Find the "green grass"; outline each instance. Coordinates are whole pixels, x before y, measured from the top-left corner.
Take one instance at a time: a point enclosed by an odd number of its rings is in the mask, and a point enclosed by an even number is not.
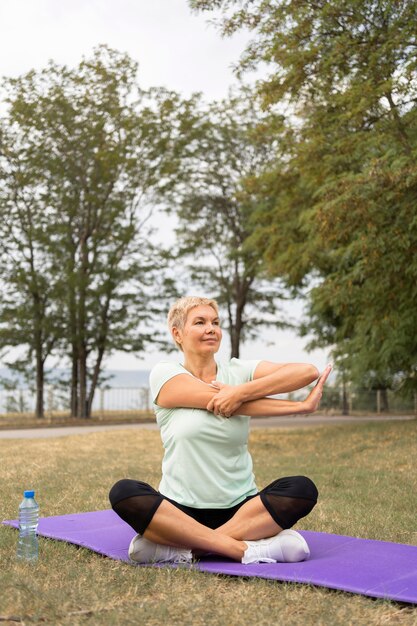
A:
[[[229,578],[180,569],[137,568],[107,559],[82,548],[40,538],[40,560],[35,566],[18,563],[15,558],[17,532],[9,528],[0,527],[0,620],[5,623],[81,625],[85,624],[208,625],[219,626],[268,625],[366,625],[417,624],[417,608],[326,589],[257,579]],[[289,430],[273,429],[254,431],[250,438],[258,485],[262,486],[279,476],[304,473],[312,477],[320,488],[320,501],[310,516],[300,523],[301,528],[416,544],[417,477],[415,469],[416,422],[373,423]],[[115,433],[99,433],[55,439],[0,441],[0,489],[3,518],[15,518],[23,489],[34,487],[44,516],[108,508],[107,494],[110,486],[121,477],[136,477],[157,485],[160,476],[161,446],[157,431],[122,431]]]

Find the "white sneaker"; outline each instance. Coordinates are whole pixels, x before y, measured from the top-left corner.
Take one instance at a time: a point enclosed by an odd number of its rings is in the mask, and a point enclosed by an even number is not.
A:
[[[176,548],[155,543],[148,540],[138,533],[130,542],[128,553],[131,560],[136,563],[146,564],[151,563],[190,563],[192,560],[192,554],[191,550]]]
[[[307,543],[303,537],[298,532],[291,529],[286,529],[275,536],[270,538],[256,541],[244,541],[248,546],[241,561],[245,564],[263,562],[269,563],[278,562],[297,562],[307,560],[311,554]]]

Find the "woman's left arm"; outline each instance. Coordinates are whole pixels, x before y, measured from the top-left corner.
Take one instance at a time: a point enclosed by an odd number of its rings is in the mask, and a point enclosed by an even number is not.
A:
[[[255,369],[252,381],[244,383],[245,391],[249,395],[248,400],[283,393],[287,393],[304,387],[310,384],[319,377],[319,371],[314,365],[306,363],[291,363],[279,364],[266,361],[261,361]]]
[[[228,416],[233,414],[241,404],[281,393],[285,393],[299,389],[311,383],[319,377],[319,373],[316,367],[310,364],[302,363],[296,363],[278,364],[262,360],[256,367],[253,380],[236,386],[222,385],[213,380],[212,386],[220,391],[212,398],[207,408],[208,410]]]

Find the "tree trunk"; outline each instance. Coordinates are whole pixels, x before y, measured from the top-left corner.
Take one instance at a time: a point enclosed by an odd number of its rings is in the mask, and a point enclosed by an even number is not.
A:
[[[235,325],[234,325],[230,332],[231,350],[231,358],[239,358],[240,352],[240,338],[238,334],[238,332]]]
[[[42,324],[40,306],[40,299],[37,294],[34,294],[33,300],[35,307],[35,331],[34,335],[35,345],[36,373],[36,401],[35,414],[36,418],[44,418],[44,370],[43,347]]]
[[[68,314],[71,350],[71,378],[70,403],[71,417],[77,417],[79,408],[78,395],[78,337],[76,289],[76,254],[77,246],[73,239],[72,223],[70,220],[67,225],[68,229],[68,250],[69,250],[67,271],[68,281]]]
[[[87,357],[85,347],[83,345],[79,351],[78,360],[78,416],[82,418],[86,418],[90,417],[88,410],[87,395]]]
[[[239,358],[240,354],[240,345],[243,326],[243,315],[246,302],[246,298],[249,284],[237,277],[235,280],[235,284],[240,286],[237,290],[235,304],[236,302],[236,310],[235,319],[231,326],[230,338],[231,342],[231,358]]]
[[[36,360],[36,403],[35,414],[36,418],[44,418],[44,362],[39,351],[37,351]]]
[[[79,388],[78,403],[78,413],[79,417],[86,418],[90,417],[88,410],[87,391],[87,350],[85,337],[86,335],[86,294],[88,275],[88,256],[87,237],[86,235],[80,239],[81,266],[79,273],[78,310],[78,326],[77,331],[78,342],[77,346],[78,368],[78,384]]]
[[[104,346],[99,349],[99,350],[94,369],[93,375],[89,392],[87,400],[87,406],[88,416],[91,416],[92,406],[99,375],[101,367],[102,360],[104,355]]]
[[[35,416],[40,419],[44,418],[44,364],[45,360],[43,356],[44,341],[43,328],[44,316],[45,312],[42,299],[40,295],[38,286],[34,258],[34,249],[31,241],[29,246],[30,250],[30,260],[31,282],[30,288],[33,307],[34,327],[34,348],[36,363],[36,397]]]
[[[342,415],[349,415],[349,408],[348,393],[347,386],[344,375],[343,377],[342,384]]]
[[[78,362],[76,350],[76,346],[73,345],[72,350],[72,358],[71,381],[70,404],[71,413],[71,417],[76,417],[78,414]]]
[[[78,345],[77,322],[76,300],[73,284],[70,285],[69,304],[69,320],[71,348],[71,384],[70,397],[71,417],[77,417],[79,408],[78,397]]]
[[[381,389],[377,389],[376,391],[377,407],[377,412],[378,414],[389,411],[389,407],[388,394],[386,387]]]
[[[101,368],[103,357],[105,352],[108,335],[108,317],[111,299],[112,290],[109,288],[107,295],[106,300],[101,311],[100,318],[100,330],[97,345],[98,352],[94,368],[89,392],[87,401],[88,409],[88,415],[91,415],[92,406]]]
[[[235,350],[235,339],[234,324],[232,308],[232,303],[230,299],[227,300],[228,323],[228,330],[230,339],[231,347],[231,358],[233,358]]]
[[[380,390],[381,392],[381,412],[388,412],[389,410],[388,390],[385,388]]]

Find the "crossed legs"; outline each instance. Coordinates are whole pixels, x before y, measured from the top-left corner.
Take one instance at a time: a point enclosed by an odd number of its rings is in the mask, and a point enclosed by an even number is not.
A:
[[[153,544],[191,550],[197,555],[204,553],[216,553],[240,561],[248,547],[247,543],[276,536],[285,528],[289,528],[301,517],[307,514],[314,507],[316,490],[313,483],[307,477],[290,477],[274,481],[259,494],[248,500],[238,508],[230,519],[214,529],[194,519],[195,509],[188,509],[190,514],[181,510],[147,484],[129,480],[118,481],[110,493],[110,500],[116,513],[136,530],[142,536]]]
[[[283,529],[276,524],[262,503],[260,497],[257,496],[243,505],[230,520],[218,528],[213,530],[196,521],[166,500],[163,500],[143,534],[149,540],[158,544],[191,549],[196,552],[214,552],[240,561],[247,547],[244,539],[251,540],[263,539],[277,534]]]
[[[271,515],[265,507],[260,497],[258,495],[244,504],[234,515],[230,520],[221,526],[215,529],[215,532],[223,534],[238,540],[256,540],[271,537],[277,534],[283,530],[274,520]]]
[[[214,552],[231,558],[240,561],[247,547],[243,540],[239,540],[228,535],[209,528],[198,522],[166,500],[163,500],[143,534],[145,538],[155,543],[182,548],[187,548],[199,553]]]

